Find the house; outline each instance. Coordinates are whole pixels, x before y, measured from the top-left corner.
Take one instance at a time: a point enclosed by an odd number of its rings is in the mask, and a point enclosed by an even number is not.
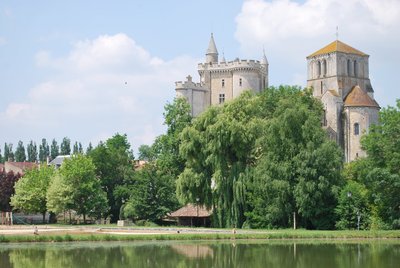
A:
[[[211,224],[211,219],[212,211],[207,209],[201,205],[187,204],[187,205],[169,214],[168,217],[171,218],[175,219],[178,225],[189,226],[193,227],[194,226],[198,227],[200,226],[205,227],[209,227]]]
[[[49,165],[51,165],[55,167],[56,169],[60,168],[60,167],[65,159],[67,159],[71,158],[71,155],[61,155],[59,156],[58,156],[49,163]]]
[[[5,173],[7,173],[11,171],[15,174],[19,174],[23,175],[25,171],[36,168],[37,166],[37,164],[33,162],[5,162],[4,165],[4,169]]]

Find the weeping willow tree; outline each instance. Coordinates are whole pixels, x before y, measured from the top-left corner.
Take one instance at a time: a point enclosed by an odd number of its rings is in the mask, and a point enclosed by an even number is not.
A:
[[[329,142],[320,124],[322,106],[308,91],[304,91],[297,87],[282,86],[278,88],[269,88],[257,95],[247,92],[222,106],[211,107],[193,121],[192,125],[184,129],[181,134],[180,154],[185,161],[185,168],[177,180],[177,195],[181,202],[201,204],[213,209],[213,225],[220,227],[242,227],[244,223],[253,227],[287,227],[294,212],[299,214],[307,222],[326,214],[317,204],[330,204],[327,208],[333,212],[335,197],[331,190],[333,185],[338,185],[338,174],[341,164],[340,153],[336,145]]]
[[[257,153],[255,142],[262,132],[262,119],[260,115],[262,98],[253,96],[249,91],[233,101],[221,106],[215,106],[210,108],[195,120],[192,125],[184,130],[181,135],[182,139],[180,150],[182,157],[187,160],[184,172],[179,177],[177,183],[177,194],[182,202],[201,203],[214,210],[214,225],[221,227],[241,227],[245,220],[246,202],[246,179],[255,160]]]

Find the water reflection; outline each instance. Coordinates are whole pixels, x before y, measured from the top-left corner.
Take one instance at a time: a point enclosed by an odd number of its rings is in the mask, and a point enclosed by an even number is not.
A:
[[[47,267],[118,267],[247,267],[322,267],[326,268],[335,267],[399,267],[400,261],[400,241],[383,241],[331,242],[287,241],[289,242],[275,241],[264,242],[256,241],[220,241],[216,242],[135,242],[124,243],[110,242],[53,244],[22,244],[14,245],[0,244],[0,267],[34,268]]]

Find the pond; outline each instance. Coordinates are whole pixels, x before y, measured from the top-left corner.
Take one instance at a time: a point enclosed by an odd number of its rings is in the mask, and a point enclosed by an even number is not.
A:
[[[329,268],[334,267],[377,267],[381,268],[390,267],[400,267],[400,240],[375,240],[345,241],[308,241],[304,240],[288,241],[230,240],[228,241],[190,241],[184,242],[180,241],[122,242],[37,243],[33,244],[0,244],[0,268],[17,267],[25,268],[58,267],[83,267],[87,268],[94,267],[98,268],[105,267],[109,268],[128,267],[266,267],[302,267],[306,268],[317,267]]]

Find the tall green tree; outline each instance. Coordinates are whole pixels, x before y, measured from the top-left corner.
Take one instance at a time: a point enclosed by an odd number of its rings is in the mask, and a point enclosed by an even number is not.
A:
[[[37,158],[38,156],[37,147],[36,143],[35,143],[31,140],[29,144],[27,145],[27,149],[28,161],[31,162],[35,162],[39,159]]]
[[[22,141],[19,141],[15,152],[15,161],[18,162],[22,162],[26,161],[26,155],[25,148]]]
[[[78,154],[68,159],[66,159],[60,169],[60,173],[65,181],[61,182],[69,187],[72,191],[69,202],[72,209],[76,210],[77,213],[83,216],[84,222],[86,222],[86,216],[93,216],[99,218],[107,211],[107,200],[106,193],[102,190],[100,181],[96,176],[95,167],[91,158]]]
[[[335,223],[334,209],[337,203],[338,192],[343,182],[341,178],[342,160],[342,153],[338,146],[332,141],[328,140],[326,133],[320,126],[320,121],[322,114],[322,104],[312,96],[311,92],[289,89],[288,94],[284,94],[277,102],[271,119],[266,122],[264,132],[259,141],[261,152],[260,158],[255,169],[249,192],[250,203],[252,204],[250,212],[248,213],[250,225],[256,227],[266,226],[271,227],[288,227],[296,221],[298,225],[306,228],[329,229],[333,228]]]
[[[214,208],[214,225],[224,227],[248,225],[255,227],[288,227],[293,220],[293,212],[303,227],[316,228],[329,228],[334,226],[334,209],[340,181],[341,157],[340,149],[332,142],[328,141],[325,133],[320,126],[320,121],[322,109],[321,104],[312,97],[311,93],[296,87],[269,88],[255,97],[249,91],[222,106],[212,107],[195,119],[193,125],[184,129],[181,135],[182,139],[180,151],[186,165],[185,169],[178,179],[177,192],[179,198],[185,202],[193,202],[199,198],[201,203]]]
[[[44,138],[43,137],[41,144],[39,146],[39,160],[41,163],[45,163],[47,161],[47,157],[51,156],[50,155],[50,149],[46,139]]]
[[[155,154],[154,149],[152,146],[146,145],[145,144],[140,146],[139,145],[138,152],[138,159],[141,160],[150,161],[154,161],[156,158],[156,152]]]
[[[335,226],[340,229],[365,229],[369,227],[370,213],[370,208],[368,200],[368,191],[364,185],[350,179],[340,192],[338,205],[335,210],[339,218]]]
[[[88,155],[92,152],[93,148],[92,144],[90,141],[89,144],[86,150],[86,155]]]
[[[93,161],[96,168],[96,174],[100,180],[102,188],[107,194],[108,204],[109,210],[106,216],[110,216],[112,222],[116,222],[119,218],[120,213],[120,209],[122,205],[122,199],[127,200],[129,196],[127,192],[127,185],[131,181],[133,174],[133,166],[131,161],[133,157],[130,150],[130,144],[128,141],[126,134],[122,135],[118,133],[104,143],[101,142],[96,148],[91,151],[89,155]]]
[[[9,143],[5,143],[4,148],[4,159],[5,163],[7,161],[14,161],[13,144]]]
[[[46,198],[47,202],[47,210],[57,214],[73,208],[74,206],[73,198],[74,188],[72,184],[67,182],[67,181],[60,173],[56,173],[52,180],[47,192]]]
[[[48,167],[45,165],[43,165],[39,168],[26,171],[23,177],[16,182],[15,187],[15,194],[11,198],[11,205],[15,208],[27,213],[41,213],[43,216],[43,222],[45,222],[45,216],[47,209],[46,202],[46,198],[47,190],[50,184],[51,179],[53,176],[55,171],[53,167]]]
[[[78,154],[79,152],[78,142],[76,141],[73,146],[73,154]]]
[[[1,148],[0,150],[0,163],[4,163],[5,162],[1,153]]]
[[[69,138],[68,137],[64,137],[60,146],[60,154],[63,155],[70,155],[71,153],[71,142]]]
[[[59,152],[59,147],[56,140],[54,139],[53,138],[50,149],[50,153],[51,159],[55,159],[60,153]]]
[[[135,173],[135,183],[132,188],[130,197],[123,209],[124,217],[131,218],[134,220],[148,220],[153,222],[157,222],[173,209],[177,208],[177,204],[178,204],[175,193],[175,179],[160,172],[154,162],[145,165],[143,168]]]

